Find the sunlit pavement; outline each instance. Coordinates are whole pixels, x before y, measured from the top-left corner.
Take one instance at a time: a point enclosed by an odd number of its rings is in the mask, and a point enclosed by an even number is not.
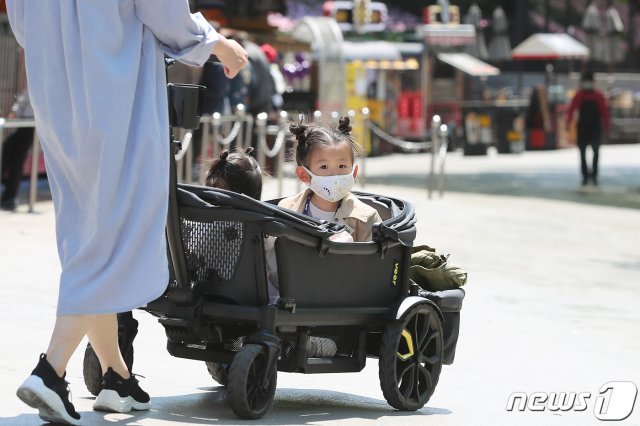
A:
[[[429,201],[426,188],[429,157],[425,154],[370,158],[365,165],[365,190],[412,200],[418,214],[418,243],[426,243],[452,255],[450,260],[470,272],[455,364],[444,367],[435,393],[424,409],[414,413],[400,413],[387,406],[379,386],[376,359],[371,359],[361,373],[307,375],[279,374],[274,408],[255,424],[431,424],[435,425],[520,424],[568,425],[602,424],[593,414],[602,384],[613,381],[629,381],[640,387],[640,341],[637,337],[640,320],[640,244],[640,145],[602,147],[600,187],[580,188],[577,150],[530,152],[519,155],[491,155],[484,157],[465,157],[455,152],[446,159],[446,191],[442,199],[435,192]],[[15,389],[35,365],[39,353],[46,348],[55,312],[58,267],[53,228],[53,207],[49,201],[40,201],[31,215],[23,204],[17,213],[0,212],[0,320],[3,324],[0,336],[0,424],[41,425],[36,413],[15,398]],[[96,413],[91,410],[93,400],[82,382],[82,351],[76,352],[67,370],[74,402],[87,425],[242,424],[227,407],[225,390],[211,381],[202,362],[172,358],[165,350],[164,331],[149,314],[138,312],[140,331],[136,344],[135,372],[146,376],[140,383],[152,396],[152,411],[130,415]],[[550,394],[564,392],[589,393],[586,410],[551,411],[543,402],[543,411],[506,411],[509,395],[515,392]],[[640,403],[636,401],[633,413],[620,424],[640,424]],[[266,181],[265,198],[278,196],[277,181]],[[290,193],[299,188],[293,180],[286,180],[283,192]]]

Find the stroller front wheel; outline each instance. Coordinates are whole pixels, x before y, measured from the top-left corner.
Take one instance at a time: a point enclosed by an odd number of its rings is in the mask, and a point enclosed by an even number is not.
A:
[[[265,388],[262,382],[263,375],[268,363],[267,351],[263,346],[255,344],[248,344],[243,346],[233,359],[229,370],[228,383],[228,392],[231,407],[235,414],[244,419],[258,419],[264,416],[272,405],[276,387],[277,373],[275,367],[269,375],[269,381]]]
[[[390,405],[399,410],[408,411],[414,411],[423,407],[430,398],[434,391],[438,381],[442,365],[443,355],[443,333],[440,319],[436,311],[430,306],[426,304],[420,304],[410,309],[403,319],[393,321],[385,328],[381,341],[379,364],[379,375],[381,388],[385,398]]]

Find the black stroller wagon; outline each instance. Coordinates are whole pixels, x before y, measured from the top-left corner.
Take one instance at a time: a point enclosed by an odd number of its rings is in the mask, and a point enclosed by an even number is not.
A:
[[[378,358],[380,384],[387,403],[400,410],[417,410],[425,405],[435,390],[442,366],[453,362],[459,327],[459,313],[464,295],[462,289],[433,293],[421,292],[408,278],[412,245],[416,232],[414,211],[411,204],[398,199],[363,193],[356,194],[360,199],[378,210],[384,222],[375,225],[372,242],[346,243],[330,241],[328,237],[341,230],[335,226],[276,206],[277,201],[261,202],[237,193],[200,186],[175,184],[175,165],[172,161],[172,185],[167,232],[172,268],[172,279],[165,294],[144,308],[157,317],[166,330],[168,350],[173,356],[205,361],[212,378],[228,388],[229,402],[235,414],[244,419],[258,419],[268,411],[274,399],[277,372],[318,373],[358,372],[364,368],[368,356]],[[270,302],[265,264],[264,240],[266,236],[276,237],[275,248],[277,261],[279,298]],[[308,340],[321,337],[335,341],[335,353],[330,357],[313,357],[307,350]]]

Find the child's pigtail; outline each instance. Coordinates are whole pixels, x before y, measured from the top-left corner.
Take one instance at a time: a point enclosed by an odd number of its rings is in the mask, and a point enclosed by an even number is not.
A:
[[[303,166],[308,156],[309,148],[307,138],[309,127],[301,122],[297,124],[293,123],[289,126],[290,132],[296,137],[297,143],[295,149],[295,153],[296,163]]]
[[[251,155],[255,150],[253,147],[249,146],[244,150],[244,154],[246,154],[248,158],[247,159],[249,162],[257,172],[258,174],[262,174],[262,171],[256,159]]]
[[[295,135],[297,140],[299,144],[306,144],[306,132],[308,128],[307,126],[300,123],[298,124],[291,124],[289,127],[290,132]]]
[[[356,143],[351,134],[352,128],[351,119],[347,116],[343,116],[339,118],[338,125],[338,131],[344,136],[351,146],[353,151],[354,157],[361,157],[365,154],[361,147]]]
[[[224,171],[224,167],[227,161],[229,153],[226,149],[220,153],[218,158],[209,163],[205,173],[204,178],[205,185],[212,186],[208,184],[213,179],[218,175],[219,175],[221,170]]]
[[[350,120],[348,116],[343,116],[339,118],[339,120],[338,131],[345,135],[346,136],[350,136],[352,130],[352,126],[350,122]]]

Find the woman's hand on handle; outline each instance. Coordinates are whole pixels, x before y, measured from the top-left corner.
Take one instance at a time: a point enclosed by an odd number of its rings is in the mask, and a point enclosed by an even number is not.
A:
[[[220,61],[223,65],[225,74],[228,78],[232,78],[236,76],[240,70],[248,64],[248,54],[242,46],[234,40],[228,39],[220,35],[220,39],[214,44],[212,52]]]

